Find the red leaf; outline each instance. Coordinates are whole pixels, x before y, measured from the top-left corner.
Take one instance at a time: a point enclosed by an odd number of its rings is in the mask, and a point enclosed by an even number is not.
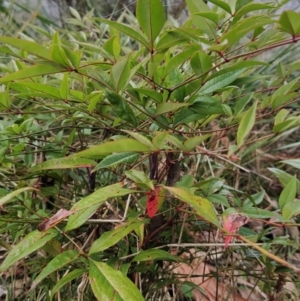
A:
[[[245,216],[238,213],[233,213],[235,214],[230,214],[226,215],[223,219],[223,228],[232,234],[236,234],[236,233],[240,227],[247,223],[249,219]],[[227,248],[229,244],[232,239],[232,236],[228,235],[225,238],[225,248]]]
[[[152,218],[157,212],[159,208],[159,194],[161,187],[156,187],[155,190],[153,190],[147,193],[148,195],[146,203],[147,213],[150,218]]]

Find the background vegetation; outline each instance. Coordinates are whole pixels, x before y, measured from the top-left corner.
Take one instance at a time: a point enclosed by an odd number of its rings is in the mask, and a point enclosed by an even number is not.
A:
[[[300,14],[293,11],[276,12],[285,3],[277,2],[265,4],[251,1],[186,1],[189,17],[183,24],[171,17],[167,18],[166,10],[160,0],[138,0],[135,13],[125,8],[106,18],[98,11],[71,8],[61,24],[36,13],[22,23],[15,13],[15,6],[2,5],[3,26],[0,38],[1,65],[0,124],[0,197],[1,293],[4,300],[189,300],[299,300],[299,246],[298,216],[300,211],[298,170],[300,166],[297,150],[300,120],[298,96],[300,63],[297,50],[300,37]]]

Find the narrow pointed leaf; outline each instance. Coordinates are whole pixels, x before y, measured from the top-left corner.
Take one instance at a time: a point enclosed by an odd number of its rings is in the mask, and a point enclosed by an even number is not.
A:
[[[132,163],[140,157],[140,154],[136,153],[129,152],[126,152],[122,153],[116,153],[108,156],[103,159],[92,171],[93,172],[103,168],[106,168],[114,166],[121,164],[127,164]]]
[[[23,187],[25,188],[21,188],[14,191],[1,198],[0,199],[0,207],[4,205],[4,204],[8,202],[21,193],[27,191],[31,190],[35,191],[39,191],[38,189],[31,187]]]
[[[137,140],[142,143],[149,148],[149,149],[154,151],[158,149],[152,144],[152,143],[149,139],[142,135],[138,133],[132,131],[124,130],[122,131],[130,135]]]
[[[237,135],[237,144],[239,147],[243,144],[246,137],[249,134],[255,123],[256,110],[257,106],[257,101],[255,101],[253,105],[251,107],[244,115],[242,118],[238,128]]]
[[[18,244],[14,246],[7,256],[3,262],[0,267],[0,272],[2,272],[6,270],[15,263],[19,260],[24,258],[28,255],[36,251],[42,247],[49,241],[53,238],[58,235],[58,232],[52,229],[48,230],[50,231],[42,232],[37,231],[39,230],[35,230],[30,233],[23,238]]]
[[[68,250],[64,252],[55,256],[43,269],[39,275],[37,276],[32,284],[31,289],[34,289],[42,280],[55,271],[59,269],[60,269],[66,265],[68,265],[78,258],[80,256],[79,255],[78,251],[72,250]]]
[[[179,53],[171,58],[166,64],[163,74],[163,78],[164,78],[170,74],[174,69],[178,68],[186,61],[191,58],[191,57],[195,52],[195,51],[199,49],[198,47],[191,47]]]
[[[56,32],[53,37],[52,45],[51,50],[51,56],[52,60],[63,66],[69,67],[73,67],[71,62],[67,56],[60,39],[58,32]]]
[[[181,188],[171,187],[169,187],[165,186],[165,187],[169,192],[182,201],[190,205],[196,212],[199,216],[217,226],[220,226],[220,224],[212,204],[209,200],[206,199],[192,194],[186,190]]]
[[[268,9],[274,8],[274,6],[271,6],[267,4],[259,3],[249,3],[241,8],[241,9],[236,12],[234,16],[234,20],[238,20],[239,19],[244,15],[245,15],[250,12],[259,10]]]
[[[130,56],[128,55],[119,60],[116,64],[114,64],[111,70],[111,81],[114,87],[117,92],[121,90],[128,81],[130,77]]]
[[[116,244],[122,239],[134,230],[144,223],[144,221],[130,221],[132,222],[128,222],[124,225],[110,231],[107,231],[101,235],[99,239],[95,240],[92,245],[89,253],[90,255],[94,253],[100,252]]]
[[[84,269],[77,269],[73,270],[64,276],[52,287],[51,292],[50,300],[52,300],[53,296],[63,287],[67,284],[71,282],[72,280],[77,279],[77,280],[88,270]]]
[[[227,1],[219,0],[208,0],[208,2],[212,3],[221,8],[230,14],[232,13],[231,10],[231,8],[228,3],[225,2]]]
[[[290,182],[293,177],[293,176],[284,171],[280,169],[274,168],[268,168],[278,179],[283,186],[285,186]],[[297,178],[296,180],[297,184],[297,191],[299,194],[300,188],[300,182]]]
[[[137,185],[142,187],[148,189],[154,190],[154,186],[153,182],[149,179],[143,171],[132,169],[133,170],[129,170],[125,171],[125,175],[137,184]]]
[[[113,110],[117,116],[126,121],[130,123],[136,127],[137,125],[137,121],[134,113],[132,108],[122,96],[114,92],[107,89],[105,91],[105,95],[108,101],[111,103]]]
[[[300,33],[300,13],[293,11],[284,11],[281,15],[279,19],[279,23],[282,29],[286,32],[293,36],[299,35]]]
[[[197,146],[201,145],[201,143],[210,137],[212,136],[210,134],[206,134],[208,135],[198,136],[192,137],[187,139],[184,143],[184,147],[185,151],[190,151],[194,149]]]
[[[300,200],[298,199],[296,199],[291,202],[287,203],[283,208],[282,210],[282,214],[283,218],[287,219],[288,220],[292,218],[294,216],[296,216],[300,214]]]
[[[63,72],[67,71],[65,67],[52,65],[46,65],[48,66],[42,65],[34,65],[36,66],[29,67],[16,72],[12,73],[1,78],[0,79],[0,83],[6,83],[12,81],[38,76]]]
[[[166,114],[164,113],[166,113],[175,111],[183,107],[186,107],[191,105],[190,103],[186,103],[170,102],[166,102],[159,104],[156,108],[156,115]]]
[[[120,300],[129,301],[144,301],[143,297],[135,284],[128,279],[123,273],[119,271],[114,269],[105,263],[101,262],[97,262],[92,260],[90,260],[96,267],[104,277],[109,284],[109,285],[113,287],[115,295],[119,295],[122,299]],[[95,277],[90,277],[90,282],[94,285],[100,286],[100,289],[98,286],[98,290],[104,289],[106,288],[102,286],[106,283],[99,283]],[[98,300],[112,300],[104,298]],[[100,295],[99,298],[103,298]],[[119,300],[121,299],[116,299]]]
[[[43,58],[47,60],[51,60],[51,55],[50,51],[39,43],[34,42],[10,37],[0,36],[0,41],[4,43],[28,52],[37,56]]]
[[[65,229],[67,231],[77,228],[86,222],[95,212],[108,198],[124,196],[125,195],[136,192],[136,191],[124,188],[122,189],[123,183],[117,183],[112,185],[101,188],[96,191],[78,202],[74,205],[72,207],[70,211],[74,211],[75,213],[69,217],[68,222]]]
[[[64,76],[62,82],[61,81],[60,92],[61,98],[64,98],[62,99],[67,100],[69,95],[69,88],[68,77],[68,73],[66,73],[68,72],[64,73]]]
[[[167,132],[156,132],[155,135],[152,140],[153,145],[158,149],[162,149],[165,148],[165,143],[167,136],[168,138],[169,133]]]
[[[161,0],[138,0],[137,2],[136,13],[138,22],[141,28],[147,36],[150,41],[151,48],[153,48],[154,40],[159,34],[164,25],[165,21],[165,12]]]
[[[173,255],[163,250],[157,249],[149,249],[147,250],[143,250],[137,255],[133,258],[133,261],[137,261],[140,262],[145,261],[162,260],[175,261],[179,261],[183,260],[179,257]]]
[[[234,71],[222,74],[213,78],[209,80],[203,85],[199,91],[199,95],[202,95],[209,94],[228,85],[238,78],[240,74],[244,73],[244,69],[242,69],[240,70]]]
[[[133,152],[150,152],[150,149],[144,144],[134,139],[129,138],[125,138],[123,139],[119,139],[115,141],[106,142],[102,144],[92,147],[91,148],[77,153],[71,156],[85,157],[93,159],[101,159],[105,154],[105,156],[112,153]]]
[[[89,279],[92,290],[97,300],[106,301],[124,301],[119,294],[117,294],[114,288],[109,282],[103,274],[97,267],[92,260],[90,260],[89,265]]]
[[[292,178],[284,188],[281,193],[278,200],[279,208],[282,210],[286,204],[287,204],[294,201],[297,193],[297,181],[296,177],[292,177]]]
[[[94,19],[100,21],[103,23],[107,24],[112,27],[115,28],[120,31],[126,35],[127,35],[135,40],[136,40],[143,44],[143,45],[148,47],[148,43],[143,35],[136,29],[128,26],[121,23],[105,19],[102,19],[96,18]]]
[[[279,162],[281,162],[289,165],[294,167],[298,169],[300,169],[300,159],[289,159],[287,160],[283,160]]]
[[[54,97],[60,99],[62,98],[61,95],[60,91],[55,87],[50,85],[38,83],[30,82],[26,82],[22,81],[17,84],[28,88],[34,91],[42,92],[43,93],[47,94],[52,97]]]
[[[89,167],[93,167],[97,165],[95,161],[88,159],[80,157],[72,156],[74,157],[68,157],[53,159],[48,160],[34,166],[31,169],[32,172],[43,170],[61,169],[78,168]]]

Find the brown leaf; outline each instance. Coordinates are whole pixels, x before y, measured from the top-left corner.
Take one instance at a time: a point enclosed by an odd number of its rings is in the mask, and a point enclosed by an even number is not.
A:
[[[223,301],[248,301],[238,294],[230,292],[228,288],[223,283],[219,282],[213,277],[207,277],[210,273],[210,266],[203,261],[201,257],[195,257],[191,264],[189,265],[185,263],[180,263],[174,267],[172,271],[174,274],[178,274],[178,279],[182,281],[190,281],[194,283],[200,287],[205,293],[204,294],[197,290],[193,290],[193,296],[195,301],[216,301],[214,300]],[[190,254],[184,253],[180,256],[186,259],[190,257]]]
[[[52,228],[74,212],[73,211],[69,211],[64,209],[60,209],[56,214],[49,218],[44,220],[44,221],[37,226],[37,229],[41,232],[45,231],[51,228]]]

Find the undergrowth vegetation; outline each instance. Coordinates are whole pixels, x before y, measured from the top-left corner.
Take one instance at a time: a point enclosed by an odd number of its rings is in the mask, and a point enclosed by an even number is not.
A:
[[[298,217],[300,210],[298,171],[300,167],[298,135],[300,123],[299,92],[300,61],[297,50],[300,37],[300,14],[288,10],[277,16],[278,1],[266,4],[241,0],[233,1],[209,0],[207,4],[199,0],[186,0],[190,16],[181,27],[172,19],[167,20],[161,0],[138,0],[135,14],[125,9],[116,21],[95,17],[92,11],[83,16],[70,7],[72,18],[65,19],[66,27],[56,32],[51,26],[26,25],[26,32],[20,32],[18,37],[0,35],[1,68],[0,89],[0,202],[1,288],[6,290],[6,300],[213,300],[298,300],[298,275],[300,271]]]

